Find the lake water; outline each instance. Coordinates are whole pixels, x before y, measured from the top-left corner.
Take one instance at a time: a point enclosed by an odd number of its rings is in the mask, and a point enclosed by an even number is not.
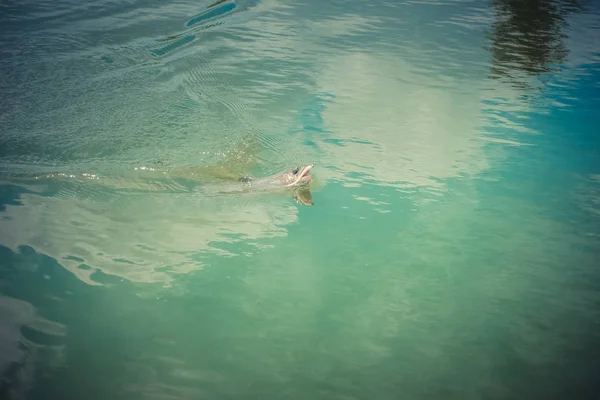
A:
[[[463,399],[590,399],[598,397],[600,298],[600,2],[590,1],[359,1],[275,0],[78,2],[71,0],[3,1],[0,5],[0,399]],[[297,204],[290,192],[221,194],[202,190],[204,182],[164,178],[140,179],[144,166],[159,171],[223,165],[260,177],[302,164],[313,164],[312,207]]]

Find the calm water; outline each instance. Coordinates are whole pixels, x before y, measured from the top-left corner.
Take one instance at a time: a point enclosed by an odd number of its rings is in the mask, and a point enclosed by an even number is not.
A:
[[[2,0],[0,8],[0,399],[597,399],[600,349],[600,256],[600,3],[593,1],[316,1],[248,0],[212,2]],[[196,185],[158,178],[150,184],[139,184],[135,167],[171,168],[235,164],[240,150],[245,155],[247,172],[260,177],[300,163],[314,163],[313,207],[298,206],[289,193],[209,195]],[[83,172],[104,177],[107,184],[80,178]],[[57,173],[77,176],[34,179]]]

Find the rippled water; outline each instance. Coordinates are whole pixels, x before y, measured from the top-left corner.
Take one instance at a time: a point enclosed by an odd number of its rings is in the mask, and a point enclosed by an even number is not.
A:
[[[600,117],[600,5],[593,1],[506,0],[373,2],[329,1],[110,2],[79,3],[67,1],[2,1],[0,10],[0,399],[244,399],[472,399],[595,398],[598,363],[600,199]],[[300,164],[314,164],[311,190],[314,207],[298,205],[290,192],[224,193],[213,180],[217,165],[236,175],[267,176]],[[199,175],[174,176],[173,171],[204,171]]]

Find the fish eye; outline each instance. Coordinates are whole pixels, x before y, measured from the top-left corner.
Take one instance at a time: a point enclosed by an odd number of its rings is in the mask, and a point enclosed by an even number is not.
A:
[[[294,168],[292,172],[293,172],[294,176],[295,175],[299,172],[299,168]]]

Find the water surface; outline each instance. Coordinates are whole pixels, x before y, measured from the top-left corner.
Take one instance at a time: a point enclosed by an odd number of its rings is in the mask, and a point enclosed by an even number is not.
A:
[[[594,1],[510,1],[302,2],[264,1],[80,3],[68,1],[3,2],[0,17],[0,394],[6,399],[243,399],[470,399],[595,398],[598,349],[600,185],[599,118],[600,9]],[[208,196],[199,183],[160,179],[140,186],[135,168],[209,167],[220,163],[241,166],[234,158],[243,152],[245,173],[264,176],[298,164],[315,163],[314,207],[299,206],[289,193]],[[112,184],[81,178],[83,173],[104,177]]]

